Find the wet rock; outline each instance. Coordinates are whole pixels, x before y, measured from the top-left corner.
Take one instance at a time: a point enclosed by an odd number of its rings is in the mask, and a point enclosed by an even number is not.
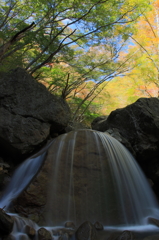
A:
[[[121,143],[135,156],[136,156],[136,154],[132,147],[130,143],[127,139],[123,137],[117,128],[110,128],[106,131],[104,132],[107,134],[108,134],[116,139]]]
[[[3,236],[3,240],[16,240],[16,238],[10,234],[11,235],[8,235],[4,237]],[[1,240],[1,239],[0,238],[0,240]]]
[[[135,238],[134,234],[130,231],[123,231],[117,238],[116,240],[134,240]]]
[[[90,129],[90,127],[82,123],[80,123],[75,121],[73,122],[69,122],[68,126],[65,128],[66,133],[67,132],[74,131],[80,129]]]
[[[150,179],[149,178],[147,179],[151,187],[155,186],[154,185],[154,182]]]
[[[66,228],[70,228],[75,229],[75,224],[72,222],[66,222],[65,225]]]
[[[143,240],[159,240],[159,234],[155,235],[151,235],[144,238]]]
[[[107,239],[108,240],[132,240],[136,239],[133,233],[130,231],[125,230],[125,231],[118,233],[120,232],[115,232],[111,233]]]
[[[82,224],[80,226],[77,230],[75,234],[75,235],[77,239],[78,240],[97,240],[97,234],[96,230],[94,226],[91,222],[85,221],[87,222],[85,222]]]
[[[47,90],[45,86],[38,82],[22,68],[18,68],[13,70],[7,74],[0,77],[0,143],[0,147],[3,151],[3,155],[14,156],[16,160],[16,158],[22,155],[30,153],[35,149],[45,142],[48,137],[59,133],[63,131],[69,121],[70,117],[70,112],[69,108],[67,104],[64,100],[53,95]]]
[[[40,228],[38,231],[38,240],[52,240],[52,238],[50,232],[44,228]]]
[[[10,165],[8,163],[0,162],[0,170],[2,170],[8,172],[7,170],[10,169]]]
[[[1,159],[0,161],[0,191],[3,190],[5,185],[6,185],[8,177],[8,173],[10,169],[10,165],[4,162],[1,162]]]
[[[91,125],[92,129],[94,129],[98,131],[103,131],[100,129],[105,129],[105,124],[108,117],[109,116],[101,116],[96,118],[92,121]]]
[[[2,236],[10,234],[12,232],[14,221],[12,217],[10,215],[6,214],[4,210],[2,209],[0,209],[0,236]]]
[[[94,225],[97,230],[103,230],[103,225],[99,222],[95,222]]]
[[[158,227],[159,227],[159,220],[154,218],[149,218],[148,221],[148,223],[155,225]]]
[[[35,229],[31,227],[28,225],[25,226],[25,230],[26,234],[31,238],[29,239],[33,239],[35,237],[36,233]]]
[[[116,240],[119,235],[119,233],[115,232],[114,233],[110,233],[109,238],[108,236],[107,240]]]
[[[66,238],[68,236],[70,239],[72,237],[75,232],[74,230],[65,228],[61,228],[63,229],[54,230],[53,233],[55,236],[62,236]]]
[[[61,235],[58,240],[69,240],[70,238],[69,234],[67,233],[65,233]]]

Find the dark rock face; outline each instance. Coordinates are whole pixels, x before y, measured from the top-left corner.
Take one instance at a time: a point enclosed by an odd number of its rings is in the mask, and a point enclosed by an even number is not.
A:
[[[13,224],[14,224],[13,218],[9,215],[5,213],[3,209],[0,209],[0,234],[1,238],[2,236],[10,234],[13,228]]]
[[[64,100],[57,97],[48,92],[44,85],[39,83],[34,79],[23,69],[17,68],[8,74],[4,75],[0,78],[0,145],[3,150],[17,157],[18,155],[30,153],[34,150],[36,146],[43,143],[49,136],[55,133],[60,133],[66,127],[70,117],[70,111],[68,106]]]
[[[25,226],[25,231],[30,238],[30,239],[34,239],[34,238],[36,234],[36,232],[34,228],[28,225]]]
[[[111,233],[108,239],[106,240],[132,240],[136,239],[136,238],[133,233],[134,232],[131,232],[126,230],[122,232],[119,232],[121,233],[115,232]],[[145,240],[148,238],[144,238]]]
[[[109,116],[101,116],[96,118],[92,121],[91,125],[92,129],[94,129],[98,131],[101,131],[101,129],[105,129],[105,123],[108,117]]]
[[[99,222],[95,222],[94,225],[97,230],[103,230],[103,225]]]
[[[159,142],[158,133],[159,135],[159,100],[156,98],[141,98],[134,103],[124,108],[113,111],[105,121],[104,123],[99,121],[96,125],[94,123],[93,129],[98,130],[103,132],[113,128],[117,129],[121,136],[121,137],[126,139],[131,145],[135,152],[137,157],[141,157],[142,159],[146,159],[153,156],[157,156],[159,152],[158,150]]]
[[[75,224],[72,222],[66,222],[65,225],[66,228],[70,228],[75,229]]]
[[[80,226],[77,230],[75,234],[77,240],[97,240],[97,235],[96,230],[92,223],[87,221],[82,224]]]
[[[151,218],[151,216],[148,220],[148,223],[155,225],[158,227],[159,227],[159,220],[157,219]]]
[[[128,231],[123,231],[117,238],[116,240],[131,240],[135,239],[134,234],[132,232]]]
[[[45,239],[46,240],[51,240],[52,238],[50,232],[48,231],[44,228],[40,228],[38,231],[38,239],[41,240]]]
[[[155,98],[140,98],[134,103],[124,108],[115,110],[110,114],[106,120],[98,121],[94,120],[92,127],[94,130],[98,130],[103,132],[106,131],[122,143],[129,149],[141,166],[148,177],[152,179],[155,183],[159,185],[159,160],[158,162],[159,156],[159,99]]]

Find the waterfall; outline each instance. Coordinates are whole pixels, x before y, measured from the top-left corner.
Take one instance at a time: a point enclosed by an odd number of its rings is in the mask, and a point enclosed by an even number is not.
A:
[[[115,139],[105,133],[91,130],[79,130],[67,133],[60,136],[53,141],[42,154],[27,160],[17,169],[3,195],[0,201],[0,207],[9,206],[11,200],[17,197],[27,186],[39,170],[45,158],[45,162],[50,161],[48,180],[48,186],[46,189],[46,204],[44,209],[45,223],[48,226],[53,226],[62,225],[67,221],[73,221],[77,226],[86,220],[93,222],[99,221],[106,226],[137,226],[146,224],[147,217],[159,217],[158,204],[148,182],[135,160],[126,148]]]
[[[15,171],[10,182],[4,191],[2,196],[0,200],[0,208],[3,208],[8,209],[8,208],[12,201],[13,200],[19,196],[22,192],[29,184],[34,177],[35,177],[43,163],[47,152],[47,150],[52,143],[52,142],[48,144],[44,147],[44,148],[30,158],[25,160]]]
[[[115,139],[105,133],[89,130],[78,130],[59,137],[48,152],[48,156],[50,155],[53,167],[50,176],[50,183],[48,189],[48,201],[46,205],[46,217],[48,225],[58,225],[67,220],[72,221],[79,224],[87,220],[92,222],[99,221],[108,226],[117,225],[139,225],[144,224],[148,216],[157,217],[158,213],[158,205],[147,180],[134,159],[127,149]],[[54,149],[57,149],[53,156]]]

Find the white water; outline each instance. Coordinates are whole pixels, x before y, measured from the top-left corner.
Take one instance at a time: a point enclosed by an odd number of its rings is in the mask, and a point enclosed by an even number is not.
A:
[[[23,163],[19,166],[13,175],[11,180],[7,187],[6,188],[1,199],[0,200],[0,208],[4,208],[7,209],[11,203],[13,199],[17,198],[21,192],[25,189],[39,170],[43,162],[46,152],[44,152],[39,156],[28,159]]]
[[[48,202],[46,206],[47,218],[47,225],[59,225],[66,221],[72,221],[78,225],[86,220],[86,219],[92,222],[99,221],[108,226],[117,226],[143,225],[147,224],[147,217],[158,218],[159,214],[158,208],[158,204],[150,187],[148,182],[134,159],[124,146],[123,146],[115,139],[104,133],[88,130],[80,130],[66,134],[58,138],[55,144],[56,153],[52,159],[52,175],[50,175],[50,185],[48,191]]]
[[[119,199],[119,204],[120,208],[124,214],[124,220],[126,225],[132,223],[136,225],[141,223],[142,225],[146,224],[148,215],[150,217],[158,218],[159,212],[158,204],[154,195],[147,180],[144,175],[139,166],[133,157],[125,147],[120,144],[117,140],[109,136],[107,137],[99,132],[98,131],[98,135],[103,145],[106,150],[106,154],[108,155],[109,164],[110,168],[113,178],[114,183],[114,187],[116,190],[116,199]],[[129,212],[127,212],[127,206],[129,206]],[[129,214],[131,215],[131,220],[129,215]]]
[[[51,142],[46,145],[46,146],[36,154],[35,154],[30,158],[25,160],[15,171],[9,183],[4,191],[2,196],[0,200],[0,208],[5,208],[6,211],[13,200],[17,198],[20,194],[21,193],[26,189],[29,184],[39,171],[44,161],[48,149],[52,143],[52,140]]]
[[[136,162],[130,153],[118,141],[104,133],[90,130],[81,130],[65,134],[57,138],[53,143],[50,155],[55,155],[52,159],[52,173],[49,177],[50,181],[48,202],[46,206],[47,226],[53,226],[60,225],[67,221],[72,221],[78,225],[86,220],[90,220],[91,222],[100,221],[105,225],[105,229],[127,229],[153,230],[157,230],[156,226],[148,225],[147,220],[149,217],[158,218],[159,215],[158,204],[152,191],[144,175]],[[3,196],[0,201],[0,207],[9,206],[11,200],[15,198],[24,190],[31,180],[37,173],[43,162],[46,152],[43,152],[40,156],[26,160],[16,171],[10,183],[5,191]]]

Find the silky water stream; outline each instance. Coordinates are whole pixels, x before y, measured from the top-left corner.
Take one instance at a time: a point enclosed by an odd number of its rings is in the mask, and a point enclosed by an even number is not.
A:
[[[159,207],[154,195],[146,179],[135,160],[125,147],[115,139],[105,133],[91,130],[79,130],[67,133],[58,137],[38,156],[26,160],[15,172],[0,201],[0,207],[9,206],[13,199],[17,198],[20,193],[25,189],[40,169],[42,164],[48,164],[49,168],[47,172],[48,176],[48,186],[43,194],[46,196],[46,205],[41,214],[45,220],[44,224],[49,229],[58,226],[63,226],[66,221],[71,221],[77,226],[87,220],[93,223],[97,221],[101,222],[104,226],[104,230],[122,230],[145,231],[153,231],[158,232],[158,228],[148,223],[149,217],[159,219]],[[18,240],[18,233],[20,224],[15,224],[13,234]],[[31,223],[36,230],[38,228],[37,224]],[[21,220],[22,225],[29,224]]]

